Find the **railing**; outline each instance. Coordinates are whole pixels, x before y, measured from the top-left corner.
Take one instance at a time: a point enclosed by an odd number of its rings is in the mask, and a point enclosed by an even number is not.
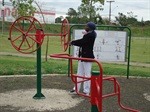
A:
[[[118,103],[121,108],[125,110],[127,110],[131,112],[140,112],[139,110],[131,109],[133,108],[128,108],[124,106],[121,104],[120,91],[120,86],[118,82],[117,82],[115,77],[111,77],[101,78],[103,79],[99,81],[103,82],[104,80],[111,81],[114,83],[114,89],[113,87],[114,92],[109,94],[103,95],[101,96],[100,92],[102,92],[102,90],[100,90],[100,86],[101,88],[100,84],[96,78],[98,78],[100,74],[99,71],[93,71],[92,73],[92,77],[91,86],[92,84],[91,91],[91,103],[93,106],[93,108],[92,111],[90,112],[102,112],[102,99],[108,97],[114,96],[117,95],[118,97]],[[97,107],[97,109],[94,108],[96,105]],[[93,102],[92,100],[93,98]]]
[[[114,93],[101,96],[103,97],[101,98],[104,98],[112,96],[118,95],[118,103],[122,109],[127,110],[133,112],[139,112],[141,111],[129,108],[126,107],[121,104],[120,91],[120,84],[117,82],[115,77],[106,77],[108,78],[103,78],[103,80],[113,81],[114,83]]]
[[[73,60],[80,60],[85,61],[96,62],[97,63],[99,67],[100,75],[98,79],[101,86],[100,88],[102,88],[102,82],[99,80],[103,80],[102,79],[103,72],[101,63],[97,60],[88,58],[81,58],[73,57],[70,55],[66,53],[67,54],[63,53],[65,54],[51,54],[50,57],[61,58],[65,59],[69,59],[70,71],[72,81],[75,83],[76,91],[77,94],[87,97],[91,98],[91,95],[87,95],[83,94],[76,90],[78,90],[77,86],[78,88],[77,84],[83,82],[90,80],[91,80],[91,77],[89,77],[79,76],[73,73]],[[78,81],[77,81],[77,78],[81,78],[84,80]],[[102,96],[102,92],[101,90],[101,94]]]
[[[73,57],[70,55],[66,53],[62,54],[51,54],[50,57],[66,59],[69,59],[70,71],[72,81],[75,83],[75,89],[77,94],[90,98],[91,106],[91,112],[102,112],[102,99],[108,97],[118,95],[118,103],[122,109],[127,110],[133,112],[140,112],[140,111],[125,107],[121,104],[120,95],[120,86],[118,82],[117,82],[115,77],[109,77],[103,78],[103,71],[101,63],[97,60],[88,58],[81,58]],[[73,73],[73,60],[77,60],[88,61],[97,63],[97,64],[99,67],[99,71],[92,71],[92,76],[90,77],[79,76]],[[77,84],[83,82],[88,81],[91,80],[91,94],[89,95],[81,94],[78,90],[78,88]],[[109,94],[104,95],[102,94],[103,88],[103,80],[113,81],[114,85],[114,92]],[[81,78],[84,80],[79,81],[78,82],[77,78]]]

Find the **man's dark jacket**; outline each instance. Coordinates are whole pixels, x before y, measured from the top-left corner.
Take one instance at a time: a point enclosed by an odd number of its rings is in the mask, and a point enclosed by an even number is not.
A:
[[[93,48],[96,37],[96,34],[94,30],[93,31],[89,31],[88,33],[84,35],[82,39],[75,40],[71,42],[72,45],[79,46],[80,47],[79,52],[79,57],[88,58],[96,58],[94,57]]]

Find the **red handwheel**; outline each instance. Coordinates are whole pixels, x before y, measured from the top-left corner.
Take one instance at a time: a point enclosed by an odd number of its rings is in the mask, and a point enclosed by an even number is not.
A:
[[[66,51],[68,47],[68,43],[70,40],[70,27],[69,23],[67,19],[65,19],[62,21],[61,32],[61,44],[63,48],[63,51]]]
[[[42,26],[39,21],[35,18],[31,16],[23,16],[21,17],[20,17],[13,22],[10,28],[9,34],[10,38],[9,38],[13,47],[18,51],[22,53],[28,54],[33,52],[37,50],[42,45],[44,38],[44,32],[41,30],[42,37],[41,35],[39,40],[39,37],[37,40],[37,36],[36,33],[37,29],[42,29]],[[40,44],[38,45],[38,47],[36,43]]]

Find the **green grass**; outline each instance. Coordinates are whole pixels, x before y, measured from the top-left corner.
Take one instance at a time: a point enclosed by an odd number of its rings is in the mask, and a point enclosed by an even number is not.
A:
[[[135,37],[150,37],[150,26],[147,26],[143,27],[132,27],[130,28],[132,32],[132,36]]]
[[[49,38],[48,50],[48,54],[53,53],[63,52],[62,51],[62,47],[60,41],[60,37],[45,37],[44,41],[41,48],[42,48],[42,55],[46,54],[46,48],[47,38]],[[4,35],[0,37],[0,44],[1,42],[0,47],[0,52],[8,52],[19,53],[12,45],[10,41],[9,39],[8,41],[8,36]],[[33,54],[35,54],[34,52]]]
[[[135,26],[137,27],[130,26],[130,28],[132,32],[132,36],[135,37],[150,37],[150,27],[148,26],[143,26],[145,27],[140,26],[142,27],[138,26],[139,27]],[[44,32],[49,33],[59,33],[60,31],[61,24],[48,24],[46,25],[44,24],[42,25],[44,29]],[[8,32],[9,32],[9,31],[11,24],[12,23],[6,22],[5,23],[5,31]],[[0,26],[0,32],[2,28],[1,27],[3,26]],[[0,20],[0,24],[3,24],[1,22]]]
[[[19,74],[24,75],[24,74],[28,75],[32,74],[36,74],[36,58],[19,57],[13,56],[0,56],[1,61],[0,62],[0,74],[3,75],[12,75]],[[57,59],[48,59],[47,63],[43,58],[42,60],[42,74],[68,74],[68,62],[67,60]],[[126,72],[127,67],[126,65],[110,64],[102,63],[104,74],[109,75],[113,75],[126,76],[127,73]],[[148,67],[143,67],[131,66],[130,69],[130,76],[137,76],[150,77],[149,75],[150,71]],[[73,61],[73,67],[74,73],[76,73],[77,67],[77,61]],[[99,70],[97,64],[93,63],[92,71],[93,70]]]
[[[46,24],[48,25],[42,24],[42,26],[44,30],[45,33],[59,33],[60,32],[61,24]],[[8,22],[5,22],[5,29],[4,27],[5,31],[5,34],[8,34],[10,27],[12,23]],[[0,26],[0,33],[2,30],[2,26]],[[1,20],[0,23],[1,24],[2,24]]]
[[[1,61],[0,62],[0,74],[3,75],[8,75],[21,74],[21,75],[28,74],[26,75],[31,74],[36,74],[36,66],[37,68],[36,62],[36,58],[19,57],[13,56],[0,56]],[[57,73],[62,74],[67,73],[67,68],[68,70],[67,65],[68,67],[67,62],[66,60],[58,60],[50,59],[46,62],[45,60],[42,60],[42,74],[47,74],[51,73],[52,74]]]
[[[139,62],[146,63],[150,63],[150,39],[143,39],[139,40],[132,40],[131,43],[131,58],[130,56],[131,60],[129,61],[134,62]],[[60,41],[60,37],[49,37],[45,37],[44,41],[42,45],[42,55],[45,55],[46,53],[46,47],[47,39],[49,38],[48,51],[48,55],[54,53],[61,53],[62,51],[62,47]],[[18,51],[13,48],[10,42],[7,38],[7,36],[4,36],[0,38],[0,52],[8,52],[19,53]],[[31,54],[33,54],[37,53],[35,52],[33,53]]]
[[[145,39],[147,40],[141,39],[143,40],[132,40],[131,45],[131,62],[136,62],[149,63],[150,65],[150,39]]]
[[[33,74],[34,72],[34,75],[36,71],[35,67],[36,69],[36,64],[34,60],[31,58],[22,58],[10,56],[0,56],[1,61],[0,62],[0,69],[1,67],[0,72],[0,74],[6,75],[17,74]]]
[[[109,75],[114,75],[125,76],[127,73],[127,66],[125,65],[116,64],[112,64],[102,63],[103,70],[104,74]],[[149,67],[137,66],[130,66],[130,74],[128,75],[133,76],[139,76],[150,77],[150,71]],[[99,70],[96,64],[93,65],[93,70]]]
[[[0,75],[4,75],[23,74],[36,74],[36,59],[34,58],[21,57],[9,56],[0,56]],[[131,54],[130,61],[133,62],[137,62],[146,63],[150,64],[150,39],[143,39],[139,40],[132,40],[131,43]],[[64,60],[60,60],[48,59],[47,63],[44,58],[43,60],[42,58],[42,74],[52,74],[56,73],[61,74],[67,74],[68,70],[68,61]],[[44,42],[42,45],[42,55],[45,55],[46,53],[46,46],[47,38],[49,38],[49,40],[48,55],[54,53],[61,53],[62,51],[62,47],[60,43],[60,37],[45,37]],[[127,69],[127,65],[123,65],[113,64],[102,63],[104,72],[104,74],[111,75],[117,75],[126,76]],[[10,42],[7,38],[8,38],[8,34],[6,32],[6,35],[1,35],[0,38],[0,52],[9,52],[21,54],[13,48]],[[150,77],[150,69],[149,67],[135,66],[130,66],[130,76],[139,76]],[[98,70],[97,66],[94,63],[93,66],[92,70]],[[76,72],[77,66],[77,62],[75,62],[74,67],[74,72]],[[35,54],[37,52],[35,52],[31,54]]]

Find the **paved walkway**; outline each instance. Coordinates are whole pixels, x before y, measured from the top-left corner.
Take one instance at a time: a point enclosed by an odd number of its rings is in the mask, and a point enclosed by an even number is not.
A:
[[[24,54],[18,53],[4,52],[0,52],[0,55],[4,55],[7,56],[7,55],[11,56],[9,55],[14,56],[27,57],[32,57],[36,58],[36,55],[34,54]],[[150,64],[144,63],[134,62],[130,62],[130,65],[137,66],[150,67]],[[127,66],[127,62],[112,62],[108,61],[110,62],[103,62],[105,63],[109,63],[122,64],[126,64]],[[45,56],[42,56],[42,58],[45,58]],[[49,56],[46,58],[51,58]]]

